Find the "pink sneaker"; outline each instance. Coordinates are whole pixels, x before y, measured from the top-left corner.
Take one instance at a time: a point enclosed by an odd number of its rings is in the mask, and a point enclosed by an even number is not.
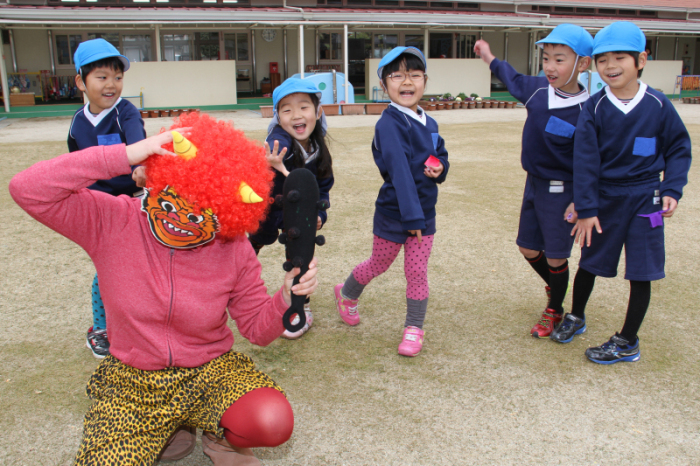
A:
[[[345,323],[352,326],[358,325],[360,321],[360,317],[358,313],[358,306],[359,300],[353,300],[342,297],[341,291],[343,287],[342,283],[335,286],[334,290],[336,305],[340,316]]]
[[[423,342],[424,331],[418,327],[412,326],[404,328],[403,338],[398,348],[398,353],[404,356],[413,357],[419,354],[422,348]]]

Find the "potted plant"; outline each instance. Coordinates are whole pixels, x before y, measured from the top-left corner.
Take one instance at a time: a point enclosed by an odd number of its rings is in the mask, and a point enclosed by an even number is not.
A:
[[[360,115],[364,114],[365,108],[365,104],[349,104],[341,104],[341,110],[343,115]]]
[[[452,109],[453,107],[454,97],[449,93],[445,93],[440,97],[440,101],[444,104],[444,108],[447,109]]]
[[[273,106],[269,105],[271,106],[260,106],[260,108],[261,114],[263,118],[272,118],[273,116]]]
[[[483,108],[483,101],[481,97],[476,96],[475,99],[476,105],[475,105],[477,109],[479,108]],[[472,94],[473,97],[476,94]]]
[[[378,102],[374,103],[369,103],[365,104],[365,108],[366,114],[371,115],[377,115],[382,113],[384,109],[388,108],[388,103],[383,103]],[[424,105],[422,100],[419,104],[422,108],[426,109],[428,108]]]
[[[144,119],[150,117],[150,112],[147,110],[140,110],[141,117]]]
[[[340,113],[340,105],[338,104],[323,104],[322,107],[324,112],[326,116],[332,116],[339,115]]]

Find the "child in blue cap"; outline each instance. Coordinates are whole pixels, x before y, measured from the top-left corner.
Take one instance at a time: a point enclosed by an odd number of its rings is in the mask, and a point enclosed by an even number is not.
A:
[[[120,97],[123,86],[123,75],[130,65],[129,60],[124,56],[111,44],[103,39],[95,39],[80,43],[73,57],[77,73],[75,80],[77,87],[87,95],[88,103],[75,113],[70,126],[68,138],[68,147],[70,152],[81,150],[94,146],[103,146],[117,144],[132,144],[146,138],[144,124],[139,112],[134,105]],[[95,274],[92,287],[93,324],[87,333],[87,346],[96,358],[103,358],[109,354],[109,344],[105,309],[100,295],[98,278]],[[107,180],[100,180],[88,188],[116,196],[124,194],[130,196],[140,190],[132,176],[137,177],[143,173],[142,169],[136,169],[133,176],[123,175]]]
[[[588,348],[585,354],[594,363],[609,364],[624,361],[637,361],[640,357],[638,332],[650,302],[650,281],[664,278],[664,263],[665,259],[663,218],[672,216],[682,195],[691,162],[691,143],[687,130],[670,101],[662,94],[638,80],[646,63],[645,36],[637,26],[630,22],[616,22],[604,28],[594,37],[593,54],[597,70],[607,87],[594,95],[584,106],[577,125],[574,152],[574,197],[579,219],[572,232],[583,248],[574,284],[572,313],[567,315],[551,338],[564,344],[586,329],[584,310],[593,288],[596,276],[616,277],[621,251],[625,247],[626,271],[625,278],[630,281],[630,299],[623,328],[601,346]],[[658,175],[664,173],[662,182]]]
[[[563,303],[569,283],[568,261],[573,243],[569,222],[574,222],[576,217],[573,203],[573,145],[576,124],[583,104],[589,97],[586,88],[578,82],[578,75],[589,67],[593,40],[587,31],[577,25],[563,24],[558,26],[544,39],[536,42],[542,48],[544,77],[525,76],[519,73],[508,63],[495,58],[485,40],[476,41],[474,49],[490,67],[494,74],[504,83],[511,94],[525,104],[528,114],[523,130],[521,162],[527,176],[516,243],[524,257],[544,281],[548,303],[538,322],[530,331],[531,335],[538,338],[548,337],[562,319]]]
[[[320,105],[321,91],[310,81],[290,77],[273,91],[273,119],[268,128],[268,135],[265,142],[269,165],[275,170],[274,184],[272,197],[282,194],[284,182],[289,173],[298,168],[306,168],[316,175],[320,198],[329,202],[329,193],[334,183],[331,155],[325,140],[327,126],[325,116]],[[257,255],[265,245],[270,245],[275,242],[284,226],[282,208],[272,205],[267,217],[261,224],[260,229],[248,237]],[[307,332],[314,321],[308,299],[305,305],[306,325],[296,332],[285,331],[282,336],[288,339],[297,339]],[[321,229],[327,220],[327,211],[318,211],[317,230]]]
[[[425,90],[427,80],[425,57],[416,47],[396,47],[381,60],[377,72],[383,87],[391,99],[391,103],[377,122],[372,147],[375,162],[384,181],[375,203],[373,247],[371,257],[354,268],[344,283],[336,285],[334,289],[337,309],[344,322],[352,326],[359,324],[360,319],[357,309],[360,295],[371,280],[387,270],[404,246],[404,270],[407,282],[406,296],[407,310],[402,339],[397,351],[401,356],[415,357],[422,350],[424,335],[423,326],[427,309],[429,293],[427,267],[436,230],[435,211],[439,184],[444,181],[449,170],[448,155],[436,121],[417,105]]]

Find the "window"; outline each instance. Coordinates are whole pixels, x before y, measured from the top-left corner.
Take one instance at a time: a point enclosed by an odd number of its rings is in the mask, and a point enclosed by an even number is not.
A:
[[[154,60],[151,53],[152,44],[150,35],[124,35],[122,38],[122,53],[132,62],[146,62]]]
[[[430,4],[431,7],[440,8],[450,8],[450,9],[454,8],[454,6],[452,2],[431,1]]]
[[[574,7],[560,7],[556,6],[558,7],[554,7],[554,12],[557,13],[571,13],[575,12]]]
[[[236,60],[240,62],[245,62],[249,61],[249,46],[248,33],[233,33],[224,35],[224,42],[225,52],[224,59],[232,60]]]
[[[429,58],[452,58],[452,33],[430,33],[429,52]]]
[[[73,65],[73,57],[78,46],[83,40],[82,34],[62,35],[55,35],[57,58],[57,63],[60,65]]]
[[[581,8],[577,7],[576,9],[576,13],[583,14],[595,14],[595,9],[593,8]]]
[[[190,49],[190,34],[164,34],[162,37],[162,57],[163,61],[188,61],[192,60]]]
[[[119,41],[119,33],[87,33],[87,40],[91,40],[101,38],[112,44],[115,48],[119,49],[120,46]]]
[[[398,34],[374,34],[373,51],[373,58],[382,58],[390,52],[394,48],[398,45]]]
[[[456,58],[476,58],[474,51],[474,45],[476,41],[476,35],[455,34],[457,50],[457,54]]]
[[[408,46],[412,46],[417,48],[423,52],[424,46],[424,35],[421,34],[419,35],[406,34],[404,38],[404,45],[408,47]]]
[[[365,59],[371,57],[372,41],[372,34],[367,32],[352,32],[348,32],[348,57],[350,62],[356,61],[356,60],[364,62]]]
[[[631,10],[622,9],[618,10],[618,12],[619,15],[630,16],[636,16],[636,10]]]
[[[194,40],[195,60],[202,61],[219,60],[219,51],[220,47],[219,42],[219,32],[203,32],[194,34]]]
[[[319,33],[319,47],[320,59],[325,60],[341,60],[341,33]]]

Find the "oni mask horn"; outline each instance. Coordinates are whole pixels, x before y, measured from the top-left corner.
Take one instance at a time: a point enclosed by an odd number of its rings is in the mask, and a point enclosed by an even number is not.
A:
[[[189,160],[196,157],[198,148],[194,144],[177,131],[171,131],[173,136],[173,142],[174,152],[179,156],[186,160]],[[238,190],[241,197],[242,202],[251,204],[254,203],[263,202],[263,199],[246,183],[242,181],[239,186]]]

